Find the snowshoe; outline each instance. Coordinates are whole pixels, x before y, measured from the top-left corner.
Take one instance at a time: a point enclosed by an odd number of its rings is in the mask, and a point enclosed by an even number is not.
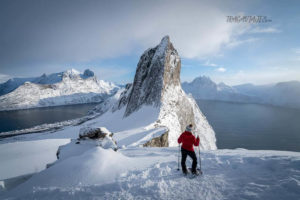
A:
[[[202,175],[202,171],[200,169],[196,169],[196,171],[193,171],[192,168],[189,168],[189,171],[192,175],[197,176]]]

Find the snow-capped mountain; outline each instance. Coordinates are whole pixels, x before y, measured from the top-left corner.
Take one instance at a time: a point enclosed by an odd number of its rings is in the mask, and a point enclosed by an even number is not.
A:
[[[83,74],[73,69],[62,72],[48,75],[44,74],[40,77],[27,79],[12,79],[1,85],[1,88],[9,88],[1,91],[4,92],[12,91],[4,95],[0,96],[0,110],[12,110],[39,107],[52,106],[76,104],[98,102],[102,102],[107,98],[115,94],[119,87],[112,83],[97,79],[93,72],[87,69]]]
[[[185,82],[181,85],[186,93],[191,93],[194,98],[197,99],[214,100],[234,102],[245,103],[250,103],[269,104],[277,106],[282,106],[294,108],[300,108],[300,82],[298,81],[281,82],[276,84],[258,85],[249,84],[245,84],[234,86],[229,86],[224,83],[215,84],[209,77],[203,76],[195,78],[191,83]]]
[[[222,82],[222,83],[217,84],[214,82],[208,77],[204,76],[202,76],[195,78],[191,83],[185,82],[181,85],[186,93],[191,93],[194,98],[196,99],[217,100],[223,101],[242,102],[252,103],[260,101],[259,100],[259,98],[249,95],[238,92],[238,90],[233,87],[229,86]]]
[[[246,84],[235,86],[234,87],[239,93],[255,96],[261,99],[260,103],[268,104],[287,107],[296,108],[300,108],[300,82],[298,81],[290,81],[286,82],[280,82],[276,84],[262,85],[258,85],[258,86],[251,84]]]
[[[116,116],[121,117],[126,121],[139,113],[146,113],[151,112],[152,117],[149,122],[152,120],[150,127],[158,127],[163,126],[168,128],[167,134],[168,136],[168,145],[173,146],[177,145],[177,137],[184,131],[186,126],[191,123],[195,125],[194,132],[200,135],[201,139],[201,147],[204,149],[216,149],[216,141],[215,134],[205,117],[201,112],[195,101],[192,97],[187,96],[181,87],[180,77],[181,63],[180,58],[176,50],[173,46],[168,36],[161,40],[160,44],[153,48],[146,50],[140,58],[136,71],[134,81],[132,85],[127,85],[125,89],[121,92],[117,93],[118,97],[111,98],[114,103],[109,100],[98,106],[96,110],[103,113],[106,112],[102,117],[106,121],[103,121],[103,126],[107,126]],[[137,123],[136,121],[127,121],[126,125],[133,125]],[[113,124],[112,127],[108,127],[109,129],[113,128]]]

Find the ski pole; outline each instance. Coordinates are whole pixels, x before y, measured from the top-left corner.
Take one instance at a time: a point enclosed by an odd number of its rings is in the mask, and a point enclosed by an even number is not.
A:
[[[199,160],[200,170],[200,174],[203,174],[201,167],[201,162],[200,149],[200,142],[198,148],[199,156]]]
[[[177,146],[179,147],[178,150],[178,170],[177,168],[178,172],[180,169],[179,168],[179,164],[180,150],[180,144]]]

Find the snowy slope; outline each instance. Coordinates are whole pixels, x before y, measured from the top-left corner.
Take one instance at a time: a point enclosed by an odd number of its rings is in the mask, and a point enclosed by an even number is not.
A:
[[[30,180],[12,190],[2,194],[4,198],[41,199],[200,199],[216,200],[221,199],[286,199],[295,200],[300,198],[300,153],[287,152],[267,151],[229,150],[206,151],[201,153],[203,175],[192,179],[183,176],[177,169],[177,148],[142,148],[124,149],[118,152],[103,149],[99,147],[94,147],[81,154],[67,158],[31,178]],[[188,159],[188,165],[192,164]]]
[[[85,70],[84,74],[80,74],[77,70],[72,69],[62,73],[52,74],[48,76],[44,75],[35,79],[30,82],[27,81],[19,86],[13,91],[7,94],[0,96],[0,110],[12,110],[39,107],[63,105],[87,103],[97,102],[101,102],[116,92],[120,88],[113,84],[102,80],[98,80],[92,71],[88,70]]]
[[[9,143],[0,145],[0,155],[1,159],[0,172],[0,180],[2,180],[10,178],[27,174],[36,173],[46,168],[46,164],[53,162],[57,159],[55,155],[58,147],[67,143],[71,141],[68,139],[48,139],[50,140],[44,139],[46,140],[25,141],[14,143]],[[18,163],[23,163],[21,167],[16,167],[12,168],[12,166],[18,166]],[[39,153],[37,155],[36,151],[37,149]]]
[[[0,96],[9,93],[14,90],[18,87],[26,82],[32,82],[37,78],[13,78],[11,79],[10,79],[5,82],[0,84]]]

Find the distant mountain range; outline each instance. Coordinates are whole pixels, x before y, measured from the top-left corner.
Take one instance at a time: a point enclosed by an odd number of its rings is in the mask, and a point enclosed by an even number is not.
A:
[[[13,78],[4,83],[0,84],[0,110],[13,110],[30,108],[52,106],[76,104],[86,103],[101,102],[107,98],[115,94],[120,87],[112,83],[97,79],[93,72],[89,69],[85,70],[83,74],[74,69],[73,69],[61,72],[48,75],[44,74],[40,77],[28,78]]]
[[[281,82],[276,84],[261,85],[245,84],[234,86],[229,86],[224,83],[215,84],[209,77],[203,76],[195,78],[191,83],[185,82],[182,85],[182,86],[186,93],[191,93],[193,97],[197,99],[216,100],[234,102],[247,103],[252,103],[269,104],[279,106],[289,107],[294,108],[300,108],[300,82],[298,81]]]
[[[107,98],[115,94],[122,86],[118,85],[98,79],[91,70],[88,69],[81,73],[74,69],[71,69],[66,71],[47,75],[44,74],[39,77],[25,78],[14,78],[10,79],[4,83],[0,84],[0,110],[12,110],[41,107],[77,104],[102,102]],[[300,81],[281,82],[276,84],[261,85],[245,84],[234,86],[230,86],[223,83],[218,84],[214,82],[207,76],[201,76],[196,78],[191,82],[186,82],[182,83],[183,90],[187,93],[191,93],[194,99],[215,100],[231,102],[269,104],[271,105],[288,107],[293,108],[300,108]]]

